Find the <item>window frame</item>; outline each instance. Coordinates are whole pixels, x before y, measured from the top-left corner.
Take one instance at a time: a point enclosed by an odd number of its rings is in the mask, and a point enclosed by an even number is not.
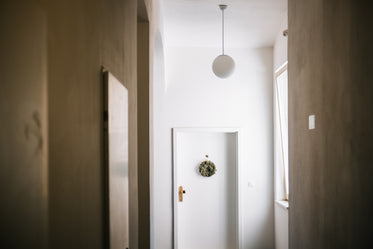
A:
[[[281,198],[282,201],[289,201],[289,161],[285,162],[285,153],[289,154],[288,153],[289,148],[287,145],[286,152],[284,146],[284,138],[282,133],[284,128],[288,130],[288,114],[287,112],[286,123],[287,124],[282,124],[282,113],[280,110],[281,102],[279,91],[279,78],[285,71],[288,75],[288,63],[286,62],[275,71],[275,80],[274,78],[275,84],[275,114],[275,128],[274,126],[276,139],[279,138],[280,140],[281,159],[281,169],[279,169],[279,165],[277,163],[275,164],[276,168],[275,170],[281,170],[282,176],[281,185],[281,192],[282,192],[281,196],[276,196],[276,200]],[[275,159],[278,152],[277,142],[275,148]],[[288,94],[288,78],[286,84],[286,90]],[[276,133],[277,128],[281,134]],[[289,138],[287,132],[287,138],[286,136],[287,142]],[[288,107],[288,98],[286,106]],[[278,177],[276,173],[276,180]],[[286,125],[287,127],[282,126]],[[278,184],[275,185],[278,187]],[[278,193],[278,191],[275,192]]]

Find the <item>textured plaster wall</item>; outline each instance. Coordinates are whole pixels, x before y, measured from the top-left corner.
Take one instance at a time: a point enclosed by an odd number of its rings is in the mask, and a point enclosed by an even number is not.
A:
[[[47,119],[47,23],[45,6],[38,1],[1,1],[0,6],[0,93],[0,197],[0,248],[47,248],[47,230],[48,214],[47,209],[48,199],[48,170],[47,166],[48,154]]]
[[[372,61],[373,53],[371,28],[373,23],[372,2],[351,0],[332,1],[326,0],[307,1],[289,0],[289,92],[290,170],[290,249],[323,248],[368,248],[372,243],[371,227],[373,220],[371,205],[373,201],[372,189],[373,161],[372,131],[373,111]],[[308,130],[308,114],[316,114],[316,130]]]
[[[1,163],[0,172],[1,210],[0,214],[1,248],[103,248],[104,243],[103,176],[103,123],[102,119],[103,95],[102,64],[129,89],[129,122],[130,233],[130,248],[137,248],[138,239],[137,182],[137,103],[136,42],[137,0],[108,0],[26,1],[18,0],[8,2],[2,1],[0,7],[0,29],[1,33],[0,46],[1,57],[0,112],[1,121],[0,140],[0,155]]]
[[[137,51],[138,57],[137,61],[138,69],[138,127],[138,189],[139,193],[138,197],[139,205],[139,234],[141,234],[141,239],[139,239],[139,248],[150,248],[150,211],[149,164],[150,161],[149,156],[150,143],[149,145],[149,70],[149,22],[138,22],[137,34],[138,40],[138,46]]]
[[[137,248],[138,237],[137,230],[138,219],[137,208],[137,128],[136,41],[137,1],[133,0],[124,1],[120,0],[99,0],[85,1],[70,0],[66,1],[49,1],[48,7],[48,69],[50,164],[50,217],[51,247],[56,248],[102,248],[104,239],[103,234],[103,129],[102,124],[103,90],[101,72],[101,65],[105,66],[109,71],[127,87],[129,95],[129,155],[130,213],[130,248]]]

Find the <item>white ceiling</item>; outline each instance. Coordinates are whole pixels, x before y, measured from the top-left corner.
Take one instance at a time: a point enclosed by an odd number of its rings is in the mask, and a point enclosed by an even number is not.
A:
[[[225,12],[225,46],[227,51],[232,47],[268,47],[273,45],[281,23],[286,14],[287,8],[287,0],[204,0],[162,0],[164,19],[165,42],[166,46],[199,47],[221,47],[221,12],[218,6],[220,4],[227,4],[228,8]]]

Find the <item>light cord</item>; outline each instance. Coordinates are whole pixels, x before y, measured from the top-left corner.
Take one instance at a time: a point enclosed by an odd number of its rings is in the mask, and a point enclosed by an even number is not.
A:
[[[222,9],[222,53],[224,56],[224,9]]]

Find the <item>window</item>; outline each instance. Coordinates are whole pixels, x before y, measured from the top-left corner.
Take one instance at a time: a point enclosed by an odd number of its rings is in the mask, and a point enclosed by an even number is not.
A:
[[[274,91],[275,103],[275,111],[274,109],[275,117],[275,125],[274,130],[275,140],[275,174],[276,184],[275,182],[276,190],[276,200],[288,200],[289,196],[289,171],[288,148],[288,82],[287,63],[276,71],[275,78],[275,87]]]

